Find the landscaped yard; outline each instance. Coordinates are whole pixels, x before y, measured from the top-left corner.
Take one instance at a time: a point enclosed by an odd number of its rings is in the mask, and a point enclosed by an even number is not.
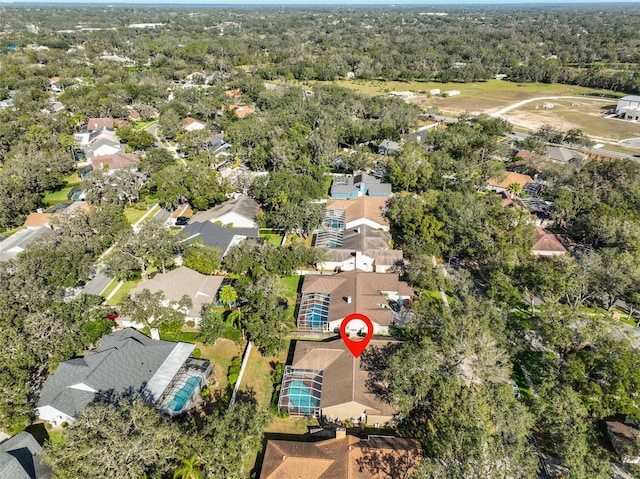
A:
[[[273,386],[271,378],[271,373],[275,364],[279,362],[285,364],[288,351],[288,343],[285,349],[279,356],[264,358],[257,348],[253,347],[241,383],[240,390],[247,391],[251,390],[255,393],[256,399],[259,405],[267,408],[270,404],[273,392]]]
[[[206,345],[201,343],[197,343],[197,347],[201,350],[201,357],[211,361],[214,371],[215,376],[218,382],[216,389],[224,393],[227,386],[227,374],[233,358],[243,354],[239,344],[223,338],[217,340],[215,344],[211,345]]]
[[[290,317],[295,318],[295,307],[300,286],[304,276],[288,276],[281,279],[280,284],[283,289],[283,293],[288,302],[289,308]]]
[[[279,246],[282,244],[283,236],[281,233],[274,232],[273,230],[260,230],[259,235],[260,237],[265,238],[266,241],[275,245]]]
[[[150,209],[145,208],[131,207],[125,207],[124,212],[125,216],[129,222],[132,225],[139,221]],[[151,212],[148,217],[149,219],[155,214],[153,210],[157,210],[159,207],[155,204]]]

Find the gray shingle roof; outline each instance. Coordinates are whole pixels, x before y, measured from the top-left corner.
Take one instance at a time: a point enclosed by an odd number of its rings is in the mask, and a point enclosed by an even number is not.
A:
[[[21,230],[15,233],[8,238],[0,242],[0,261],[7,261],[16,258],[19,253],[23,251],[33,241],[42,236],[54,232],[49,228],[45,227],[41,227],[36,229],[27,229]]]
[[[51,469],[39,459],[38,454],[41,450],[41,446],[31,434],[27,432],[21,432],[21,433],[8,439],[0,444],[0,477],[10,479],[47,479],[51,477]]]
[[[191,222],[217,221],[220,218],[229,213],[234,213],[250,220],[254,221],[259,209],[258,203],[252,198],[247,195],[242,194],[235,199],[230,200],[206,211],[200,212],[196,214],[192,217]]]
[[[203,245],[218,248],[223,257],[230,247],[235,244],[240,242],[244,238],[259,238],[259,230],[256,228],[227,228],[208,221],[191,223],[182,230],[181,234],[185,242],[192,243],[196,241],[201,241]]]
[[[137,393],[149,383],[161,367],[183,343],[158,340],[153,340],[132,328],[128,328],[105,336],[97,349],[87,352],[84,358],[77,358],[60,363],[55,373],[49,376],[45,382],[38,405],[39,408],[48,405],[73,417],[77,415],[84,405],[94,400],[97,394],[123,394],[129,392]],[[191,352],[194,346],[189,344]]]

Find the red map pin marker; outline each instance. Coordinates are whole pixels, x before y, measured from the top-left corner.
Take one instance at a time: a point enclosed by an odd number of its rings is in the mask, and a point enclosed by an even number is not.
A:
[[[352,313],[344,318],[340,326],[340,334],[347,347],[356,359],[360,356],[370,341],[373,335],[373,325],[370,319],[366,315],[359,313]],[[348,323],[355,320],[360,321],[365,323],[367,331],[366,337],[360,341],[352,341],[349,336],[346,330]]]

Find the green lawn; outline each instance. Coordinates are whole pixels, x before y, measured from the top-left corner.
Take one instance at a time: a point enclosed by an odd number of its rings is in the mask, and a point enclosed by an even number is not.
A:
[[[211,361],[214,371],[214,375],[218,382],[215,389],[223,393],[226,389],[227,385],[227,373],[232,361],[234,357],[240,356],[242,351],[238,343],[225,339],[218,339],[214,345],[206,345],[201,343],[197,343],[197,347],[201,350],[201,357]]]
[[[283,236],[282,234],[278,233],[273,233],[272,230],[260,230],[259,235],[260,237],[265,238],[266,241],[275,245],[279,246],[282,244]]]
[[[52,206],[56,204],[65,201],[69,201],[67,196],[69,192],[72,188],[72,186],[68,186],[59,190],[46,193],[44,197],[44,202],[49,205]]]
[[[288,276],[281,279],[280,284],[282,287],[284,296],[287,300],[289,307],[290,318],[291,317],[295,319],[295,309],[298,293],[301,283],[303,279],[303,276]]]
[[[107,297],[110,295],[119,283],[119,280],[114,279],[107,287],[102,293],[102,296],[106,298]]]
[[[131,225],[135,224],[138,221],[147,213],[148,209],[139,209],[134,207],[132,208],[126,207],[124,211],[125,216]]]
[[[135,287],[139,282],[139,280],[132,280],[124,283],[122,286],[106,304],[110,306],[115,306],[121,304],[122,300],[128,295],[129,291]]]
[[[135,127],[139,129],[145,129],[145,130],[151,126],[159,122],[159,120],[146,121],[138,120],[136,121],[132,121],[131,124]]]
[[[288,343],[286,348],[280,355],[272,357],[263,357],[256,347],[252,348],[248,362],[241,383],[240,390],[247,391],[254,391],[257,402],[260,406],[267,407],[270,405],[272,396],[274,389],[270,375],[274,365],[279,362],[285,364],[288,351]]]
[[[528,398],[532,397],[532,392],[528,385],[523,372],[521,368],[518,364],[514,364],[512,375],[512,377],[518,386],[523,397]]]

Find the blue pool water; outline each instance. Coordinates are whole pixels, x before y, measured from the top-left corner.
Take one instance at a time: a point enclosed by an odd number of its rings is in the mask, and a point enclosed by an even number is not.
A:
[[[173,399],[168,403],[168,407],[174,412],[178,412],[182,410],[193,394],[195,390],[199,385],[201,381],[200,377],[195,376],[188,379],[183,387],[175,392]]]
[[[307,314],[309,325],[315,327],[323,325],[326,319],[326,318],[323,314],[322,307],[314,304],[308,309]]]
[[[305,385],[303,381],[293,381],[289,386],[287,393],[287,396],[291,405],[300,412],[304,414],[308,414],[313,413],[314,409],[319,406],[319,398],[314,397],[309,388]]]

